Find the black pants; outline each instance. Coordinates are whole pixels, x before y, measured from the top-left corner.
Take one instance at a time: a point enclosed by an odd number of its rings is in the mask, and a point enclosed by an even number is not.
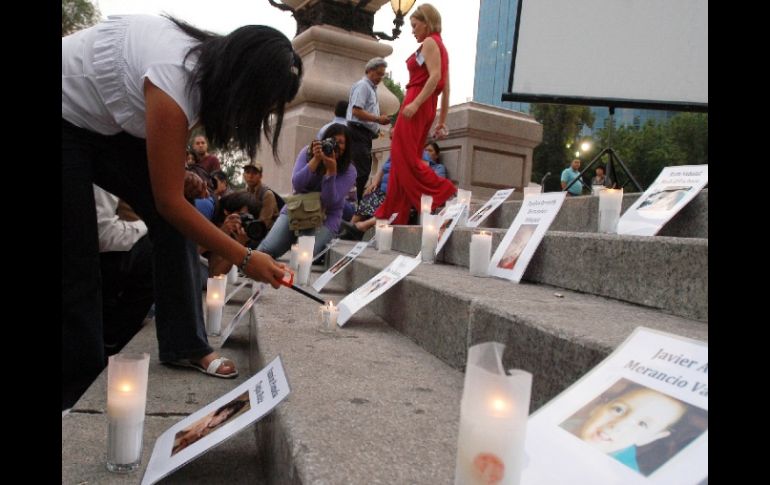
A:
[[[100,252],[102,284],[104,343],[105,351],[108,356],[118,352],[140,330],[144,320],[154,300],[153,291],[152,262],[152,245],[147,235],[137,241],[129,251]]]
[[[200,282],[198,278],[198,256],[196,246],[157,214],[149,180],[145,140],[121,133],[107,137],[82,129],[62,120],[62,306],[62,409],[72,406],[105,366],[100,265],[94,198],[92,182],[126,201],[146,223],[153,248],[153,279],[156,308],[156,324],[160,361],[167,361],[183,358],[198,359],[213,351],[207,341],[203,320]]]
[[[371,171],[372,160],[371,156],[372,148],[373,133],[369,130],[359,125],[349,124],[349,126],[352,138],[351,157],[357,172],[356,182],[357,200],[361,202],[364,190]]]

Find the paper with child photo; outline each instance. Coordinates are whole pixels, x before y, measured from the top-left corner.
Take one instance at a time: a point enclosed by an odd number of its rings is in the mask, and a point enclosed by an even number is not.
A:
[[[520,210],[491,258],[488,270],[489,275],[505,278],[518,283],[521,279],[530,261],[541,241],[560,209],[566,196],[566,192],[551,192],[529,196],[523,200]]]
[[[155,442],[150,459],[141,481],[141,485],[150,485],[197,458],[262,418],[289,395],[290,389],[279,355],[258,373],[226,394],[178,422],[159,436]]]
[[[529,462],[522,475],[521,485],[554,483],[685,484],[698,484],[708,479],[708,347],[706,343],[639,326],[613,353],[578,381],[529,417],[525,450]]]
[[[485,219],[513,193],[514,189],[507,189],[499,190],[480,208],[471,216],[470,216],[466,222],[466,227],[478,227],[481,222]]]
[[[623,214],[618,223],[618,234],[650,236],[657,234],[668,221],[672,218],[694,198],[698,195],[708,182],[708,165],[684,165],[680,166],[665,167],[650,187]]]
[[[461,217],[464,210],[467,210],[467,206],[460,204],[453,204],[440,214],[441,218],[438,235],[438,241],[435,252],[436,256],[439,253],[448,240]]]
[[[240,324],[244,317],[254,305],[261,295],[264,288],[265,288],[265,284],[254,280],[250,280],[252,293],[246,300],[230,321],[223,328],[220,336],[209,336],[210,345],[217,349],[221,348],[234,331]]]
[[[336,262],[312,284],[313,289],[320,292],[326,284],[344,268],[363,252],[370,244],[370,242],[358,242],[345,256]]]
[[[354,291],[341,300],[338,305],[340,311],[338,319],[338,326],[343,326],[355,313],[388,290],[418,266],[421,262],[419,255],[415,258],[399,255],[393,262],[376,275]]]

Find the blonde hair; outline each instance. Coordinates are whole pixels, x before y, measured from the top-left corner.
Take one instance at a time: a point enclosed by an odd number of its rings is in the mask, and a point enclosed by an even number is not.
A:
[[[441,20],[441,15],[435,7],[428,3],[424,3],[418,7],[410,17],[410,18],[414,18],[425,23],[430,31],[430,33],[441,33],[442,29]]]

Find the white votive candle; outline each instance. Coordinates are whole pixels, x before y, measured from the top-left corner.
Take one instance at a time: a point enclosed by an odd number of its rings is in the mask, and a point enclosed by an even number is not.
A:
[[[523,197],[525,198],[529,196],[535,195],[539,195],[541,192],[541,188],[537,186],[531,187],[533,186],[528,186],[523,188]]]
[[[289,265],[292,270],[297,271],[298,267],[297,260],[298,262],[299,250],[299,245],[294,243],[291,247]]]
[[[421,195],[421,201],[420,218],[421,224],[424,224],[426,214],[430,215],[432,211],[433,197],[429,195]]]
[[[236,284],[238,275],[238,270],[236,265],[232,265],[231,269],[230,270],[227,275],[227,280],[230,285]]]
[[[391,250],[392,244],[393,227],[388,225],[379,228],[377,243],[379,253],[380,252],[386,252]]]
[[[321,320],[321,330],[326,331],[332,331],[336,330],[339,313],[339,308],[331,301],[329,301],[328,304],[321,306],[319,311]]]
[[[435,261],[435,252],[438,241],[438,230],[441,216],[437,215],[424,214],[424,220],[422,228],[421,249],[421,258],[423,262],[432,263]]]
[[[458,189],[457,194],[457,203],[465,206],[465,209],[461,212],[457,222],[457,227],[465,227],[467,222],[468,217],[470,212],[470,207],[472,192],[468,190]]]
[[[207,312],[206,315],[206,331],[208,335],[215,336],[220,335],[221,331],[221,323],[226,287],[226,279],[224,275],[219,275],[212,278],[208,278],[207,282],[206,303]]]
[[[312,262],[311,253],[304,251],[298,256],[298,264],[297,277],[295,283],[299,285],[308,285],[309,278]]]
[[[484,277],[488,275],[488,267],[490,262],[492,242],[492,237],[491,233],[481,231],[481,233],[472,235],[470,246],[469,263],[470,275]]]
[[[606,189],[599,192],[599,207],[598,232],[605,233],[616,233],[618,221],[620,217],[623,195],[623,188],[619,189]]]
[[[462,416],[458,437],[458,453],[455,483],[464,485],[477,484],[515,485],[519,483],[523,462],[523,451],[527,414],[521,415],[515,411],[516,404],[501,396],[488,396],[481,398],[485,401],[486,409],[476,416]]]
[[[510,370],[508,375],[503,369],[502,358],[504,345],[492,342],[472,346],[468,352],[461,405],[455,476],[455,485],[483,484],[518,485],[524,461],[524,445],[531,392],[532,374],[521,370]]]
[[[126,473],[138,469],[141,457],[143,428],[146,401],[149,358],[149,353],[131,354],[121,353],[108,357],[107,409],[108,427],[107,467],[110,472]]]
[[[309,281],[309,277],[311,272],[312,260],[315,242],[315,236],[300,236],[297,241],[298,248],[297,271],[297,275],[296,284],[301,285],[307,285]]]

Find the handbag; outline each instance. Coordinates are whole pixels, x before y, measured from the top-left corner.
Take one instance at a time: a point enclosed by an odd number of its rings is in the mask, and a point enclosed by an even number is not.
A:
[[[325,212],[322,207],[320,196],[321,192],[308,192],[310,193],[298,194],[285,197],[285,204],[289,221],[289,229],[297,233],[302,230],[319,228],[325,219]]]

